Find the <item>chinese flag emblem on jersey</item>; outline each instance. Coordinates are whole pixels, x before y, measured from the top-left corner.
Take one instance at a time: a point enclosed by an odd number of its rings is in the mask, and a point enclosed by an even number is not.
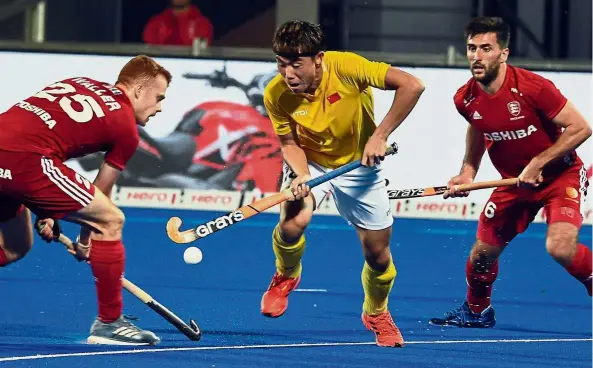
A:
[[[341,99],[341,97],[337,92],[335,93],[334,93],[328,97],[327,98],[330,104],[333,104]]]

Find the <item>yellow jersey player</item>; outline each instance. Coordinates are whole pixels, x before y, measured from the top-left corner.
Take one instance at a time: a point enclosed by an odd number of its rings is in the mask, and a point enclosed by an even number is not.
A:
[[[265,105],[281,143],[284,162],[283,186],[292,190],[295,199],[282,204],[280,220],[272,235],[273,250],[276,256],[276,271],[270,284],[261,301],[261,314],[270,317],[279,317],[287,310],[288,296],[300,282],[302,269],[301,260],[305,247],[304,232],[312,217],[314,209],[330,192],[333,197],[340,215],[355,227],[364,250],[365,262],[362,271],[362,282],[365,296],[362,317],[364,326],[374,332],[378,346],[402,347],[404,341],[387,308],[388,298],[396,273],[389,246],[393,220],[384,177],[380,162],[385,156],[388,137],[405,119],[418,101],[424,89],[422,82],[413,76],[385,63],[370,61],[354,53],[325,51],[324,34],[319,26],[303,21],[288,21],[276,31],[273,42],[279,74],[267,85],[264,95]],[[379,126],[375,125],[372,87],[397,91],[393,105]],[[310,190],[304,183],[313,178],[357,159],[362,159],[363,166],[330,182]]]

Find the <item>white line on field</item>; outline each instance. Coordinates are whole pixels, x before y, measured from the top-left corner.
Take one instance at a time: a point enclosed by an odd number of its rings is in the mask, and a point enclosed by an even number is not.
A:
[[[348,346],[375,345],[375,342],[327,342],[325,343],[308,343],[256,345],[218,346],[192,347],[164,348],[148,348],[129,350],[120,350],[72,353],[52,354],[43,354],[23,356],[17,356],[0,358],[0,362],[45,359],[51,359],[73,357],[113,355],[142,354],[168,352],[193,351],[207,351],[226,350],[249,349],[266,349],[289,348],[306,348],[315,347]],[[423,341],[410,341],[406,342],[407,345],[418,344],[477,344],[500,343],[535,343],[558,342],[588,342],[593,341],[593,338],[569,338],[563,339],[560,338],[556,339],[502,339],[480,340],[445,340]]]
[[[327,289],[297,289],[293,290],[296,292],[327,292]]]

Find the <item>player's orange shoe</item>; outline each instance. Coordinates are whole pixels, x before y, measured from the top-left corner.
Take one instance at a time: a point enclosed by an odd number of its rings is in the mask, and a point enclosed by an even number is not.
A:
[[[376,337],[376,342],[378,346],[387,347],[404,347],[404,341],[400,331],[394,322],[389,311],[386,311],[377,315],[369,315],[363,312],[361,317],[363,323],[366,328],[375,333]]]
[[[279,317],[286,312],[288,304],[288,296],[299,284],[301,277],[291,278],[287,278],[276,272],[273,277],[271,282],[267,290],[264,294],[261,301],[261,313],[265,316],[274,318]]]

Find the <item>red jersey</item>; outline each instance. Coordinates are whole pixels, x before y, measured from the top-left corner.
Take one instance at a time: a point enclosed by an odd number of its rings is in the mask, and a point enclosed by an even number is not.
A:
[[[551,81],[532,72],[507,65],[505,79],[500,89],[492,96],[482,90],[476,81],[472,78],[455,93],[454,102],[459,113],[473,126],[483,134],[491,161],[503,178],[518,177],[531,160],[556,142],[563,129],[551,122],[566,104],[567,100]],[[573,164],[583,163],[574,150],[565,157],[550,163],[545,167],[542,174],[545,180],[556,177]]]
[[[57,158],[62,161],[100,151],[106,151],[105,161],[121,170],[135,152],[139,142],[139,137],[133,110],[127,96],[119,89],[107,83],[96,81],[89,78],[71,78],[52,84],[36,94],[18,103],[0,115],[0,150],[16,152],[31,152],[50,157]]]

